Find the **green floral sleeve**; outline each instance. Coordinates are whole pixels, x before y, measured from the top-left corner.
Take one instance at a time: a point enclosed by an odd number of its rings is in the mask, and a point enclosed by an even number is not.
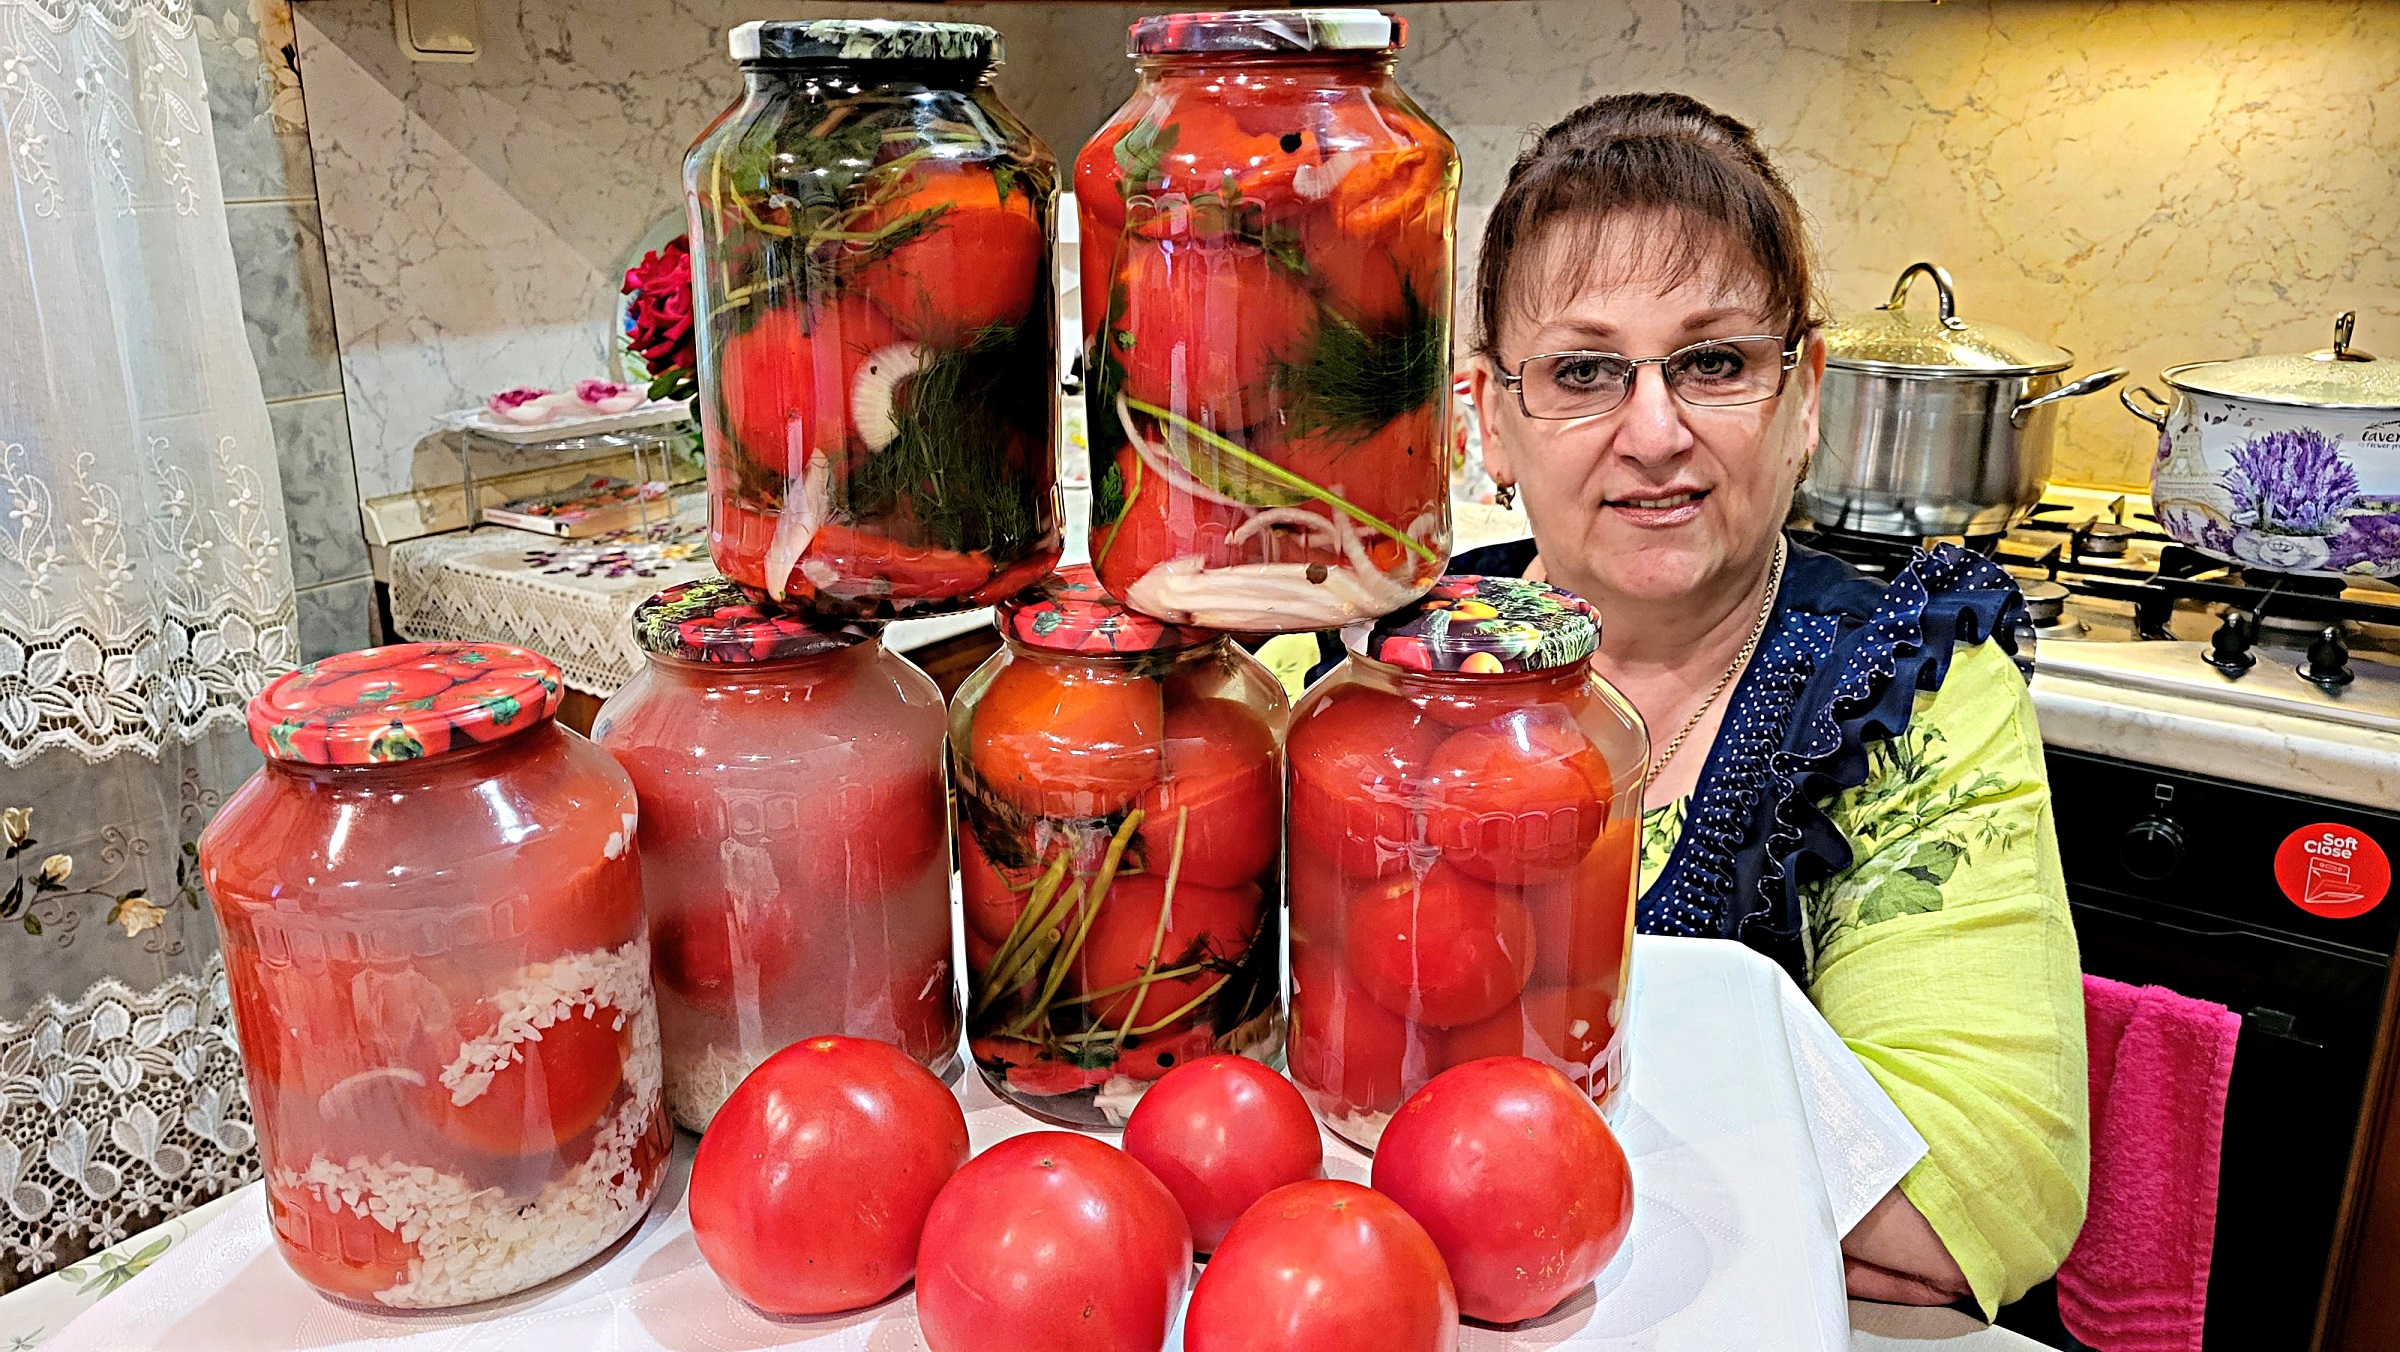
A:
[[[1989,643],[1959,651],[1940,691],[1919,696],[1906,734],[1871,749],[1868,780],[1827,806],[1855,852],[1850,869],[1806,891],[1812,999],[1929,1143],[1929,1153],[1901,1185],[1955,1256],[1987,1314],[2054,1272],[2082,1224],[2088,1173],[2087,1083],[2079,960],[2061,872],[2038,728],[2026,684],[2004,652]]]

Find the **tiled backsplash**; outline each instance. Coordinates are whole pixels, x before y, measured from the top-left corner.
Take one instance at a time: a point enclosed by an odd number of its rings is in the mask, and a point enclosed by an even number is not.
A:
[[[1467,168],[1462,238],[1470,242],[1526,130],[1605,90],[1681,88],[1755,123],[1781,156],[1820,232],[1828,298],[1841,307],[1875,303],[1904,264],[1928,256],[1956,272],[1969,313],[2058,340],[2092,365],[2125,364],[2146,378],[2173,361],[2320,346],[2335,308],[2360,309],[2363,345],[2400,349],[2400,116],[2400,8],[2361,0],[2332,2],[1855,4],[1842,0],[1528,0],[1395,6],[1415,24],[1402,78],[1460,140]],[[593,0],[483,0],[485,55],[473,64],[411,65],[398,55],[387,0],[311,0],[297,14],[359,486],[370,498],[456,478],[447,451],[421,445],[434,415],[510,383],[558,384],[602,368],[616,277],[631,241],[676,204],[681,151],[738,87],[722,41],[732,22],[801,14],[908,14],[995,23],[1012,45],[1002,91],[1065,156],[1131,87],[1122,25],[1156,6],[761,5],[745,0],[629,5]],[[2139,484],[2146,476],[2146,430],[2103,395],[2064,418],[2058,477],[2090,484]]]

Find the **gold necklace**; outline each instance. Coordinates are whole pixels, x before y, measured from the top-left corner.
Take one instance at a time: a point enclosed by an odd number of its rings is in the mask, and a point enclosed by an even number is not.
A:
[[[1785,567],[1786,549],[1784,538],[1778,534],[1765,595],[1745,643],[1703,702],[1696,708],[1664,750],[1649,764],[1646,783],[1656,783],[1667,764],[1674,758],[1686,740],[1754,655],[1771,617]]]

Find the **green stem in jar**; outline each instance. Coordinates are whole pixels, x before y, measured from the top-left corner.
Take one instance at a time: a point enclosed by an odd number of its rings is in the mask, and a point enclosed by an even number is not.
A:
[[[1158,968],[1180,872],[1188,824],[1189,806],[1179,806],[1175,831],[1150,953],[1144,967],[1144,978],[1153,977]],[[1130,1035],[1149,990],[1149,982],[1145,980],[1128,1008],[1126,1017],[1117,1034],[1117,1046]]]
[[[1006,988],[998,983],[1001,974],[1012,969],[1044,925],[1052,918],[1050,904],[1062,885],[1070,863],[1072,847],[1062,849],[1049,866],[984,973],[983,992],[977,997],[973,1012],[980,1013]]]
[[[1023,1014],[1001,1031],[1010,1037],[1023,1031],[1045,1015],[1085,945],[1088,935],[1100,912],[1123,855],[1146,813],[1141,808],[1130,812],[1115,835],[1083,899],[1083,909],[1071,938],[1055,952],[1038,996]]]
[[[1205,963],[1192,963],[1186,965],[1165,969],[1113,985],[1055,1001],[1054,1007],[1059,1008],[1101,1000],[1145,985],[1195,974],[1206,969]]]
[[[1168,424],[1217,451],[1230,456],[1267,479],[1304,496],[1319,501],[1395,541],[1437,567],[1442,560],[1431,549],[1399,529],[1341,498],[1337,495],[1193,421],[1164,408],[1126,397],[1125,402],[1131,409]]]
[[[1149,1036],[1169,1027],[1213,999],[1232,978],[1228,976],[1222,976],[1199,994],[1171,1013],[1149,1024],[1113,1030],[1103,1028],[1079,1034],[1072,1034],[1060,1039],[1062,1044],[1081,1046],[1104,1041],[1120,1041],[1124,1038]],[[1144,978],[1142,984],[1147,985],[1167,978],[1163,971]]]
[[[1010,963],[995,963],[996,971],[978,1004],[979,1010],[1032,978],[1056,950],[1059,942],[1058,922],[1082,900],[1085,888],[1079,879],[1073,886],[1056,895],[1056,905],[1046,910],[1038,926],[1032,929]]]

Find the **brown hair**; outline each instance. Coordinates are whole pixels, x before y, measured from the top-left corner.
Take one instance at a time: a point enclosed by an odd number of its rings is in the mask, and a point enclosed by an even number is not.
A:
[[[1765,312],[1781,321],[1785,338],[1796,338],[1815,322],[1810,251],[1805,223],[1797,201],[1747,125],[1681,93],[1612,94],[1591,101],[1550,127],[1516,160],[1485,228],[1476,275],[1477,352],[1496,360],[1501,317],[1520,249],[1564,221],[1574,221],[1594,241],[1613,216],[1634,211],[1680,216],[1687,226],[1673,237],[1648,244],[1671,286],[1728,252],[1753,264],[1765,283]]]

